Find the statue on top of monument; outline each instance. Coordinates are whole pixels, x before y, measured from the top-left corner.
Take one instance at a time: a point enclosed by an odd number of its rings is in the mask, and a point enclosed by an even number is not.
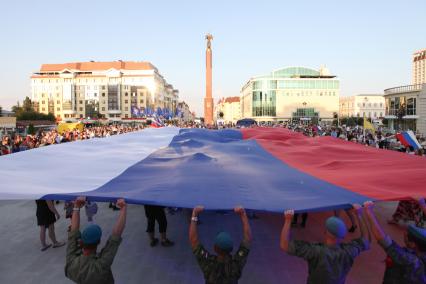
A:
[[[205,36],[205,38],[207,41],[207,48],[210,49],[211,47],[211,40],[213,40],[213,36],[209,33]]]

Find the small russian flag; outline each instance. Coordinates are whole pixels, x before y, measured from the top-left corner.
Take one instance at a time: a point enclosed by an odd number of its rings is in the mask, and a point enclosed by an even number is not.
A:
[[[405,147],[410,146],[414,148],[416,150],[421,149],[421,146],[417,139],[412,131],[404,131],[404,132],[397,134],[396,135],[397,138]]]

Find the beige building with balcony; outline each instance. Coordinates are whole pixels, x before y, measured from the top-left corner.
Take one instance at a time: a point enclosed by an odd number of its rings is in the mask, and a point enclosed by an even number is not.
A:
[[[413,85],[401,86],[387,89],[384,91],[385,95],[384,96],[386,104],[385,118],[390,122],[388,124],[390,129],[397,131],[404,130],[411,130],[426,135],[426,84]]]
[[[339,117],[361,117],[365,117],[373,119],[383,118],[385,114],[385,100],[382,94],[359,94],[359,95],[344,97],[340,97],[339,110]]]
[[[34,108],[41,113],[53,113],[60,120],[75,120],[83,118],[105,118],[109,120],[119,120],[132,117],[131,107],[137,107],[143,111],[147,109],[166,108],[175,112],[179,96],[179,92],[160,75],[157,68],[148,62],[121,61],[105,62],[92,62],[84,62],[57,64],[43,64],[40,69],[31,76],[31,89]]]
[[[412,58],[412,83],[413,85],[422,84],[426,83],[426,49],[425,49],[414,52]]]

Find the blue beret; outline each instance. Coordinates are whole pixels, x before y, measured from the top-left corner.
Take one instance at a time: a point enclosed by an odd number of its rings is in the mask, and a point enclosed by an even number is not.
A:
[[[347,232],[347,228],[345,224],[340,218],[334,216],[329,218],[326,221],[326,227],[327,231],[336,237],[339,238],[343,239],[346,236]]]
[[[410,224],[408,227],[408,234],[418,242],[426,245],[426,229],[423,229]]]
[[[233,241],[230,235],[226,232],[219,232],[215,239],[215,245],[223,251],[227,252],[231,252],[233,248]]]
[[[97,244],[100,240],[102,235],[102,231],[100,227],[97,225],[93,224],[88,226],[83,230],[81,237],[83,244],[88,245]]]

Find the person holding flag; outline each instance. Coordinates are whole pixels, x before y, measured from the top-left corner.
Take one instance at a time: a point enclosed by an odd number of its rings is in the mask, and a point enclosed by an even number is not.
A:
[[[410,224],[404,234],[405,247],[401,247],[384,232],[377,219],[373,211],[374,203],[370,201],[364,203],[366,217],[369,223],[373,235],[387,255],[386,264],[386,268],[383,280],[383,283],[426,283],[426,229],[421,228]],[[424,213],[426,214],[426,204],[424,198],[418,198],[419,207],[420,205]]]

